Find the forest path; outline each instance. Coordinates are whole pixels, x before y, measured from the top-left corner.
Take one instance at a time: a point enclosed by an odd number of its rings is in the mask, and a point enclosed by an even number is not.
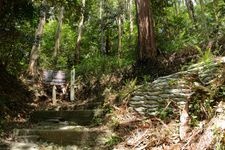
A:
[[[100,126],[96,126],[96,119],[101,118],[104,110],[100,109],[100,102],[92,101],[80,107],[73,110],[38,110],[33,112],[30,116],[29,121],[32,125],[30,128],[14,129],[13,134],[14,142],[10,144],[10,149],[15,150],[25,150],[23,149],[32,150],[37,150],[41,149],[46,150],[50,149],[59,150],[63,150],[92,149],[104,149],[105,144],[107,140],[111,135],[110,131],[105,127]]]

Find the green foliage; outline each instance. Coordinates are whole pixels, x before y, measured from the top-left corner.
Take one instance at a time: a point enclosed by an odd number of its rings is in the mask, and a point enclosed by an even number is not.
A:
[[[190,46],[191,43],[196,42],[195,39],[196,41],[195,35],[194,35],[191,33],[190,32],[191,29],[192,31],[191,22],[188,18],[187,14],[185,12],[181,12],[179,15],[173,14],[175,13],[170,10],[172,8],[169,8],[168,11],[169,15],[160,22],[159,23],[156,27],[157,35],[156,33],[157,44],[159,48],[160,49],[164,51],[170,52],[174,52],[177,51],[186,46]]]
[[[122,138],[116,135],[112,135],[105,144],[109,147],[111,147],[117,144],[122,141]]]
[[[57,24],[56,20],[50,20],[45,26],[45,28],[42,43],[42,48],[41,52],[40,59],[41,64],[39,65],[43,68],[52,69],[68,69],[72,66],[71,59],[71,54],[74,54],[75,44],[74,45],[75,37],[75,33],[71,28],[69,25],[64,23],[62,29],[62,34],[60,47],[59,54],[58,53],[56,64],[53,63],[55,58],[52,57],[54,49],[55,39],[55,34],[57,26]]]
[[[210,99],[204,98],[203,99],[197,96],[190,102],[189,109],[190,109],[191,123],[193,126],[197,126],[199,122],[200,121],[202,120],[211,118],[213,115],[213,102],[215,101]]]
[[[209,40],[213,40],[215,43],[216,49],[219,49],[221,47],[217,44],[219,37],[221,37],[225,28],[224,19],[225,21],[225,5],[224,1],[220,0],[216,1],[205,1],[202,7],[198,2],[194,7],[195,13],[195,17],[196,17],[194,22],[189,18],[187,10],[185,5],[175,1],[157,1],[153,0],[153,9],[155,21],[156,27],[155,25],[157,44],[159,49],[163,51],[170,52],[175,52],[185,47],[189,47],[192,45],[197,45],[201,47],[203,43],[204,44],[209,42]]]
[[[36,15],[36,7],[28,0],[23,0],[19,1],[15,0],[10,0],[12,1],[0,1],[1,11],[0,12],[0,64],[1,64],[12,74],[16,75],[22,71],[24,71],[26,67],[27,62],[27,58],[29,54],[31,47],[31,45],[33,38],[31,38],[33,35],[34,30],[33,29],[35,23]]]
[[[160,119],[165,120],[170,118],[173,113],[173,108],[169,107],[165,108],[162,108],[157,111],[157,115],[158,115]]]
[[[193,29],[192,22],[189,18],[187,13],[185,7],[181,5],[180,7],[180,11],[176,13],[175,7],[173,7],[173,2],[171,1],[153,1],[154,19],[155,17],[156,23],[156,28],[155,26],[156,34],[156,40],[157,46],[160,50],[168,52],[175,52],[179,50],[184,47],[188,46],[192,43],[195,42],[196,44],[196,35],[193,35]],[[161,5],[163,7],[158,7]]]
[[[146,85],[147,86],[149,82],[153,81],[152,80],[150,75],[144,75],[143,78],[144,85]]]
[[[112,117],[109,123],[110,124],[110,128],[114,130],[119,126],[119,122],[117,117],[116,116],[112,116]]]
[[[134,62],[136,58],[135,47],[137,43],[137,28],[135,25],[133,33],[130,33],[130,25],[128,9],[128,5],[123,1],[118,1],[112,0],[104,1],[102,16],[104,20],[102,26],[99,14],[99,1],[88,0],[84,9],[84,13],[85,19],[81,43],[80,56],[80,64],[75,65],[79,75],[85,75],[89,74],[94,75],[112,72],[130,65]],[[225,27],[225,4],[223,0],[211,1],[206,1],[202,7],[198,2],[194,7],[196,20],[194,21],[189,18],[186,6],[178,1],[168,0],[151,0],[157,48],[165,52],[176,52],[185,47],[189,47],[195,45],[201,49],[210,40],[214,41],[216,50],[220,50],[221,46],[218,44],[218,40],[223,34]],[[32,1],[28,0],[14,1],[7,1],[0,14],[0,25],[1,29],[5,30],[0,38],[0,57],[1,63],[6,64],[11,73],[16,73],[26,69],[28,64],[29,54],[32,46],[35,30],[39,20],[38,15],[41,8],[41,0]],[[39,63],[42,68],[53,69],[71,69],[74,65],[74,54],[77,35],[77,30],[81,14],[81,1],[59,0],[56,1],[48,0],[47,3],[49,11],[46,25],[45,26],[40,55]],[[63,22],[62,37],[61,41],[60,52],[56,60],[52,57],[55,40],[55,35],[57,24],[57,9],[61,6],[65,6],[65,12]],[[118,59],[118,26],[116,18],[120,15],[123,15],[122,24],[122,54]],[[108,40],[108,48],[109,52],[107,56],[100,54],[101,44],[101,30],[103,30],[105,35]],[[210,48],[202,53],[202,61],[212,57]],[[134,3],[131,9],[135,21],[135,7]],[[52,10],[50,12],[50,6]]]
[[[119,13],[119,9],[117,10],[119,4],[114,1],[109,1],[105,2],[103,15],[104,19],[104,31],[109,38],[109,54],[105,55],[100,53],[101,45],[100,37],[101,29],[99,25],[100,22],[99,17],[99,6],[93,1],[88,1],[85,10],[85,18],[87,14],[88,16],[89,20],[85,22],[84,30],[82,36],[81,46],[80,53],[80,63],[75,66],[77,75],[85,75],[83,76],[92,75],[97,75],[105,74],[117,71],[132,64],[135,59],[135,49],[130,47],[131,43],[135,46],[135,39],[130,37],[129,29],[128,25],[124,30],[125,32],[123,40],[123,48],[122,53],[120,58],[118,58],[117,53],[117,37],[117,24],[115,18]],[[77,36],[76,33],[78,26],[78,19],[76,23],[71,18],[66,15],[64,20],[62,32],[62,36],[60,48],[60,52],[57,59],[57,63],[55,64],[52,56],[54,47],[55,39],[55,32],[57,25],[56,19],[49,20],[45,27],[42,44],[42,47],[40,59],[40,65],[42,68],[55,69],[69,69],[74,66],[75,52],[75,44]],[[124,26],[129,24],[126,22],[124,22]],[[75,16],[79,17],[79,13]],[[135,30],[136,33],[136,27]]]
[[[95,126],[101,125],[103,122],[103,118],[99,117],[94,117],[92,121],[92,125]]]
[[[113,57],[113,56],[102,55],[97,52],[98,53],[89,53],[84,56],[84,58],[80,64],[76,66],[76,70],[78,75],[93,75],[97,76],[117,71],[125,67],[130,65],[134,61],[127,59],[118,59],[117,55]]]
[[[208,48],[204,51],[202,51],[202,49],[198,46],[197,45],[195,46],[199,53],[200,53],[200,57],[199,61],[202,62],[209,62],[213,59],[214,55],[212,53],[210,48]]]
[[[127,80],[126,79],[125,84],[122,89],[119,93],[119,100],[123,101],[127,99],[133,91],[137,89],[137,78],[136,78],[132,80]]]
[[[221,97],[223,97],[221,98],[225,97],[225,86],[221,86],[219,90],[218,91],[217,95],[215,96]]]

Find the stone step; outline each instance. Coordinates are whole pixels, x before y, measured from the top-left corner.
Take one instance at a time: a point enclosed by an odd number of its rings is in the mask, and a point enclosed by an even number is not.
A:
[[[99,107],[100,106],[102,106],[103,102],[91,102],[81,105],[77,105],[76,104],[75,109],[83,109],[81,110],[88,109],[95,109]]]
[[[21,136],[16,136],[15,139],[17,142],[27,142],[25,143],[31,142],[35,142],[39,140],[41,138],[39,136],[35,135],[19,135]]]
[[[104,150],[106,149],[105,146],[98,146],[94,147],[84,146],[86,145],[82,146],[71,145],[65,146],[55,145],[51,143],[52,144],[44,143],[35,143],[37,144],[31,143],[15,142],[13,143],[12,143],[9,149],[10,150]],[[4,150],[6,150],[5,148]]]
[[[83,110],[65,111],[36,111],[31,114],[30,118],[30,122],[34,123],[43,122],[47,122],[62,123],[67,121],[69,122],[73,122],[77,124],[78,125],[84,125],[82,126],[90,125],[92,122],[92,118],[93,120],[94,116],[98,115],[99,112],[101,112],[101,110],[97,109],[93,110]]]
[[[74,145],[81,146],[85,145],[90,147],[104,144],[110,135],[104,131],[102,131],[96,128],[95,129],[87,128],[79,126],[66,126],[57,128],[56,126],[51,127],[50,125],[48,128],[46,127],[43,129],[39,128],[33,129],[15,129],[14,131],[14,135],[15,139],[19,138],[20,137],[26,137],[28,138],[36,136],[39,140],[39,142],[47,142],[59,145],[65,146],[70,145]],[[36,139],[30,138],[32,139],[28,139],[24,138],[24,142],[28,141],[31,142],[37,142]]]
[[[0,143],[0,150],[10,150],[10,146],[8,144]]]
[[[39,146],[37,144],[24,142],[15,142],[11,144],[10,149],[11,150],[39,150]]]

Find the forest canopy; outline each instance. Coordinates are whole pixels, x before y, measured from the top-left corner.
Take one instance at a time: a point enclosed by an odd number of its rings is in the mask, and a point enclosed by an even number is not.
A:
[[[0,147],[6,143],[7,147],[14,142],[30,140],[26,138],[42,139],[43,141],[54,140],[65,146],[66,142],[81,146],[91,146],[95,146],[99,149],[98,141],[105,150],[116,145],[125,147],[117,149],[153,148],[166,149],[208,149],[212,146],[216,149],[225,149],[224,123],[225,106],[224,102],[225,90],[225,71],[224,67],[225,61],[225,0],[0,0]],[[97,138],[109,133],[108,129],[111,133],[106,142]],[[59,134],[59,139],[55,138],[55,133]],[[212,129],[217,124],[218,128]],[[32,133],[37,133],[38,137]],[[41,137],[42,133],[46,137]],[[80,137],[85,137],[81,141]],[[22,145],[13,145],[17,147]]]
[[[75,67],[79,75],[111,72],[116,68],[121,69],[138,62],[143,62],[156,59],[161,53],[165,55],[184,50],[199,53],[203,53],[209,46],[217,54],[222,54],[224,37],[223,32],[225,26],[224,21],[225,6],[223,0],[164,0],[160,1],[154,0],[135,1],[131,0],[87,0],[78,0],[74,1],[68,0],[60,0],[56,1],[48,0],[39,1],[23,0],[19,1],[13,0],[1,0],[0,3],[0,23],[0,62],[8,71],[15,75],[27,72],[33,74],[39,69],[53,69],[70,70]],[[142,19],[146,14],[149,19],[147,24],[142,24]],[[148,40],[144,41],[145,37]],[[143,29],[141,27],[145,25]],[[151,35],[148,37],[144,36]]]

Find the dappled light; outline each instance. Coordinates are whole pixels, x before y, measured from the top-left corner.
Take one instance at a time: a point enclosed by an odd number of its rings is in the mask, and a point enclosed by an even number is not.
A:
[[[219,0],[66,0],[0,0],[0,149],[21,150],[172,150],[221,150],[225,149],[225,33],[225,0]]]

